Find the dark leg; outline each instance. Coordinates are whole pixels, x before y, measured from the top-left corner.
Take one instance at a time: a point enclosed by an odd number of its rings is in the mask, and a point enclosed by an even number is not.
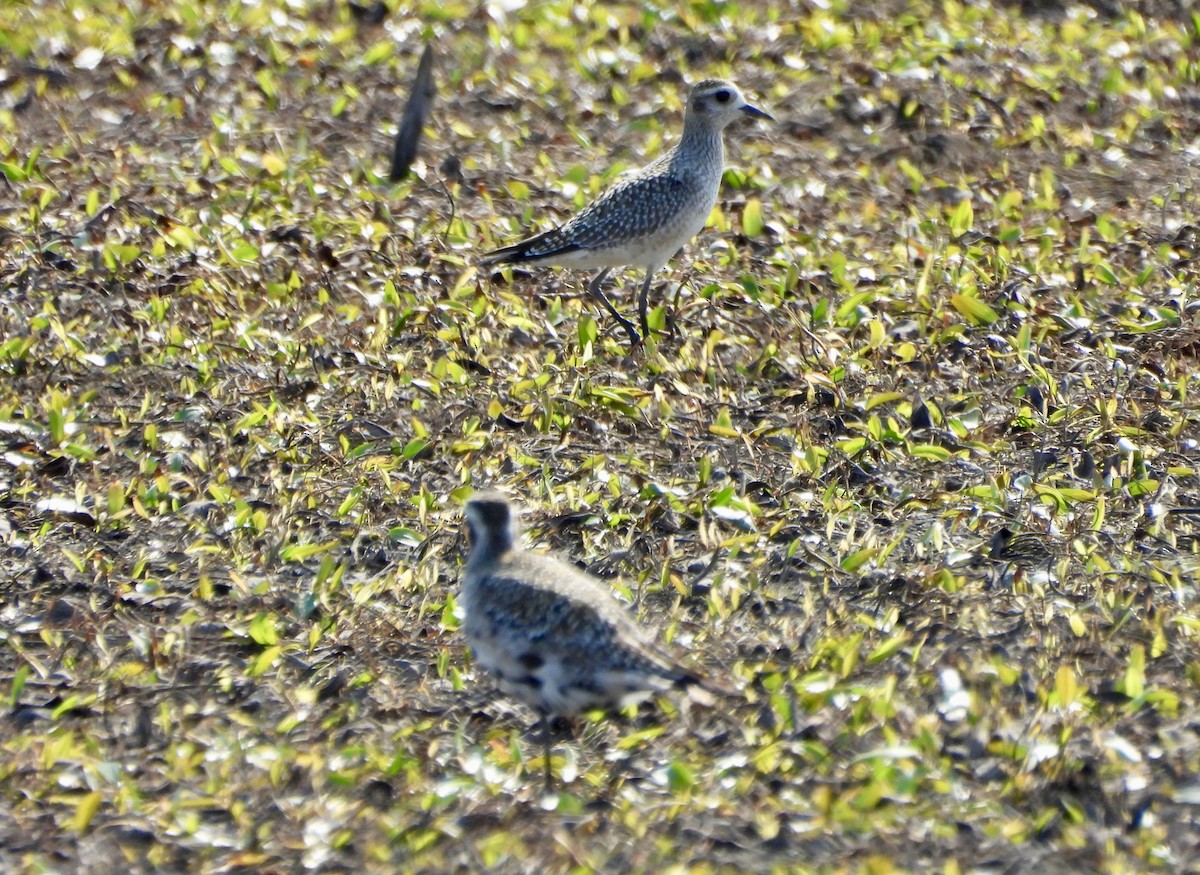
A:
[[[611,271],[611,268],[605,268],[587,285],[587,292],[601,302],[611,315],[627,332],[630,338],[631,347],[637,347],[641,342],[641,338],[636,331],[635,326],[620,314],[601,289],[602,284]]]
[[[648,298],[654,271],[648,270],[640,292],[638,304],[638,310],[640,322],[644,336],[649,336],[648,317]]]
[[[542,733],[544,760],[545,789],[547,793],[552,792],[553,786],[551,764],[551,723],[549,715],[545,712],[540,712],[540,724]]]

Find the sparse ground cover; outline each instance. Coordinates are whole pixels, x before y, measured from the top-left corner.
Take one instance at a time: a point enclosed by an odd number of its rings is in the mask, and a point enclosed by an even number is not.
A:
[[[17,872],[570,871],[1068,872],[1195,871],[1200,850],[1200,623],[1198,193],[1200,145],[1200,20],[1182,4],[940,4],[441,4],[357,12],[340,3],[98,3],[15,3],[0,7],[0,436],[0,694],[0,869]],[[544,799],[531,718],[474,673],[454,617],[462,500],[473,485],[496,484],[529,502],[533,538],[616,580],[640,617],[708,672],[732,678],[746,692],[717,711],[670,701],[578,725],[555,744],[561,794]],[[480,275],[476,254],[574,210],[618,172],[658,153],[678,131],[685,82],[729,75],[780,121],[730,131],[731,171],[710,227],[657,286],[657,325],[670,329],[633,360],[569,273]],[[439,96],[414,180],[392,187],[381,178],[407,84],[427,36],[435,40]],[[1046,536],[1038,568],[985,558],[999,529]]]

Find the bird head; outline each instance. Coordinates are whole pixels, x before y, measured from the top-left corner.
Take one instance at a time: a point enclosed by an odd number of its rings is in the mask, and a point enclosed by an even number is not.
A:
[[[719,79],[706,79],[694,85],[689,95],[687,111],[688,116],[703,119],[719,129],[724,127],[744,115],[773,121],[773,117],[748,102],[736,85],[728,81]]]
[[[475,493],[468,501],[465,508],[465,515],[471,544],[474,551],[480,551],[493,555],[509,550],[515,545],[519,530],[517,515],[507,498],[499,492],[489,490]]]

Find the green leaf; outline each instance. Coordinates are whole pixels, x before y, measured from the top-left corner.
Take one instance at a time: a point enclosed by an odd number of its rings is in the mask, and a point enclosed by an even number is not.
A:
[[[391,39],[383,39],[372,45],[363,55],[361,63],[365,66],[371,66],[379,63],[391,57],[393,53],[395,42]]]
[[[1058,707],[1064,709],[1068,708],[1075,702],[1078,692],[1078,681],[1072,667],[1068,665],[1063,665],[1057,670],[1055,681],[1055,693]]]
[[[855,572],[877,555],[879,551],[877,548],[865,548],[852,553],[840,562],[840,567],[847,572]]]
[[[76,805],[75,811],[71,821],[71,830],[76,833],[83,833],[89,826],[99,809],[103,798],[99,791],[94,791],[83,796]]]
[[[1138,699],[1145,691],[1145,647],[1141,643],[1133,646],[1123,681],[1123,691],[1130,699]]]
[[[459,622],[456,610],[456,601],[452,594],[448,594],[446,598],[441,616],[441,622],[444,627],[451,630],[456,630],[459,626]]]
[[[28,178],[28,174],[18,165],[8,162],[0,162],[0,172],[11,182],[25,182]]]
[[[402,451],[403,458],[408,459],[414,459],[421,455],[430,445],[430,441],[424,439],[416,438],[406,443]]]
[[[195,248],[200,242],[200,238],[191,228],[181,225],[174,225],[165,235],[167,240],[170,244],[179,248],[190,250]]]
[[[623,750],[631,750],[649,741],[656,739],[666,731],[666,726],[658,725],[639,730],[630,732],[626,734],[617,741],[617,748]]]
[[[696,781],[695,775],[687,766],[675,760],[668,766],[666,772],[669,789],[673,792],[680,792],[688,789],[695,785]]]
[[[287,164],[284,158],[274,153],[264,153],[261,157],[261,162],[262,166],[267,173],[272,176],[277,176],[283,173],[287,169]]]
[[[869,439],[865,437],[857,437],[837,442],[837,447],[842,453],[850,457],[855,457],[865,449],[869,442]]]
[[[955,207],[949,219],[951,230],[955,237],[960,237],[972,228],[974,218],[972,205],[970,199],[964,199]]]
[[[106,265],[112,269],[121,266],[126,266],[136,260],[142,254],[142,250],[136,245],[122,244],[109,244],[104,247],[103,254]]]
[[[107,511],[110,517],[115,516],[124,509],[126,501],[126,496],[125,491],[122,485],[118,483],[114,483],[109,486],[107,493]]]
[[[907,632],[899,632],[881,644],[868,656],[868,663],[876,663],[886,659],[901,649],[911,639]]]
[[[1100,281],[1110,285],[1119,285],[1119,280],[1109,265],[1104,262],[1097,262],[1093,267],[1094,274]]]
[[[995,310],[986,303],[977,298],[961,294],[955,294],[950,297],[950,304],[963,316],[974,325],[989,325],[997,321],[999,317]]]
[[[339,544],[335,541],[316,544],[290,545],[280,551],[280,557],[283,561],[290,562],[301,561],[331,550]]]
[[[740,436],[740,432],[733,426],[728,409],[723,407],[719,409],[716,419],[709,427],[709,433],[718,436],[736,438]]]
[[[869,411],[878,406],[890,403],[904,398],[904,394],[897,392],[886,392],[884,393],[879,393],[870,397],[865,404],[865,410]]]
[[[274,616],[260,611],[250,623],[248,631],[249,637],[261,646],[270,646],[278,643],[278,634]]]
[[[235,263],[242,264],[254,264],[259,260],[260,254],[259,248],[249,243],[242,243],[229,252],[229,256]]]
[[[282,655],[282,648],[278,646],[273,646],[262,651],[255,659],[247,671],[248,675],[252,677],[258,677],[264,674],[271,666]]]
[[[255,75],[255,79],[263,93],[273,104],[277,97],[277,91],[275,78],[270,68],[263,66]]]
[[[1157,479],[1148,478],[1132,480],[1127,484],[1126,489],[1131,497],[1136,498],[1154,495],[1158,490],[1160,485]]]
[[[836,315],[838,323],[850,326],[858,324],[857,317],[851,324],[850,317],[856,315],[859,308],[876,300],[877,294],[873,291],[865,291],[851,295],[838,307]]]
[[[599,331],[597,322],[591,317],[587,315],[582,315],[579,320],[577,329],[579,340],[581,347],[594,346],[599,336]]]
[[[425,540],[423,536],[419,531],[405,527],[396,527],[389,529],[388,534],[391,539],[405,546],[412,547],[419,547]]]
[[[1065,486],[1058,489],[1063,498],[1069,502],[1084,502],[1094,500],[1096,496],[1093,491],[1074,487],[1069,487]]]
[[[928,444],[918,444],[910,446],[909,451],[911,455],[918,458],[922,458],[934,461],[943,462],[951,458],[953,454],[945,448],[940,446]]]
[[[757,198],[749,198],[743,208],[742,217],[743,232],[749,237],[755,237],[762,233],[764,226],[761,201]]]
[[[51,719],[56,721],[65,715],[70,714],[82,705],[84,701],[80,696],[72,694],[68,696],[53,709],[51,713]]]
[[[29,674],[29,666],[23,663],[16,671],[12,680],[9,701],[10,707],[14,707],[18,704],[22,692]]]
[[[339,506],[335,514],[340,517],[347,515],[361,501],[362,489],[357,487],[350,490],[347,496]]]

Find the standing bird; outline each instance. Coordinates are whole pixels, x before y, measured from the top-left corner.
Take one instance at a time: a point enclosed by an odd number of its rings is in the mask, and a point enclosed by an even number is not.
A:
[[[462,579],[463,627],[476,662],[497,678],[500,689],[534,709],[539,716],[543,739],[546,788],[551,788],[550,717],[571,716],[597,709],[615,710],[671,688],[698,688],[724,693],[656,647],[598,579],[557,558],[521,548],[517,514],[504,495],[490,491],[477,493],[467,503],[465,512],[472,546]],[[691,694],[700,701],[710,697],[694,689]]]
[[[1048,571],[1057,561],[1060,554],[1056,546],[1048,536],[1035,533],[1015,533],[1006,527],[995,531],[990,542],[989,559],[1017,566],[1017,570],[1014,576],[1014,584],[1018,580],[1023,569]]]
[[[725,164],[723,129],[743,115],[772,120],[770,115],[747,102],[734,83],[718,79],[706,79],[693,86],[688,99],[682,137],[675,147],[637,173],[621,180],[569,221],[556,228],[486,254],[480,264],[542,264],[601,270],[588,284],[587,289],[627,331],[633,348],[642,341],[633,324],[619,313],[600,287],[614,267],[639,266],[646,271],[637,306],[643,336],[648,333],[648,297],[653,276],[693,237],[702,230],[717,198]]]

